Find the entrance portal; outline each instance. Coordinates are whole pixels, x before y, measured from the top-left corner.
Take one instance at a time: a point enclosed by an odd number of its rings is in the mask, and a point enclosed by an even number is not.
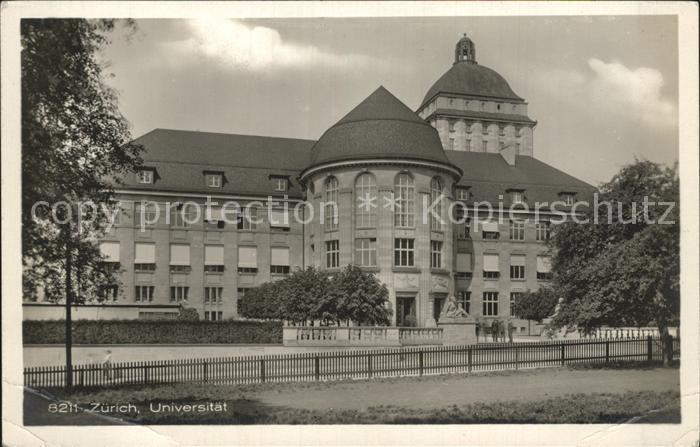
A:
[[[397,304],[396,309],[397,313],[396,318],[396,324],[400,327],[407,327],[416,326],[417,324],[415,308],[415,296],[407,297],[397,297]]]

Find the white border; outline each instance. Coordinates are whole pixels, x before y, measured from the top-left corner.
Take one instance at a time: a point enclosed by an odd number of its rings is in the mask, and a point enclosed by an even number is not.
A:
[[[2,263],[3,441],[9,445],[223,445],[229,444],[304,445],[439,445],[691,445],[698,440],[699,403],[698,364],[698,271],[698,202],[698,5],[691,2],[477,2],[424,2],[360,3],[348,2],[252,3],[132,2],[2,2],[2,177]],[[679,161],[682,191],[682,313],[683,363],[681,373],[683,423],[678,425],[573,425],[541,426],[485,425],[473,426],[236,426],[70,427],[21,427],[21,310],[20,218],[19,73],[19,17],[131,17],[135,18],[218,17],[293,17],[492,16],[579,15],[632,15],[669,14],[678,17],[680,94],[679,99],[680,157]]]

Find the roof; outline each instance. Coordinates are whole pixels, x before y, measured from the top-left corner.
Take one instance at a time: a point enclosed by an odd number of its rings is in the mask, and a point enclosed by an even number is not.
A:
[[[301,197],[301,189],[295,177],[308,163],[310,150],[315,141],[309,140],[164,129],[156,129],[133,141],[144,146],[143,158],[145,167],[155,168],[156,176],[153,184],[138,184],[135,174],[129,174],[125,180],[126,184],[130,189],[205,193],[206,194],[256,195],[281,194],[275,191],[270,176],[280,175],[289,177],[290,183],[289,197]],[[208,188],[205,182],[204,171],[218,171],[223,173],[224,182],[221,188]]]
[[[451,165],[442,147],[437,131],[382,86],[381,86],[339,121],[325,132],[314,146],[311,153],[310,167],[331,162],[358,159],[387,158],[408,159],[430,161]]]
[[[470,188],[472,192],[474,201],[488,201],[496,204],[499,200],[499,195],[503,196],[505,206],[509,206],[509,198],[505,192],[509,189],[520,189],[525,191],[528,201],[552,202],[561,200],[560,194],[565,192],[570,193],[576,193],[579,199],[588,200],[596,188],[545,163],[530,156],[518,155],[514,166],[509,165],[499,153],[489,153],[454,151],[446,151],[448,156],[454,165],[458,166],[464,173],[458,184]]]
[[[464,61],[458,61],[433,84],[426,94],[422,102],[421,108],[437,94],[453,94],[506,100],[523,103],[524,99],[515,94],[505,79],[494,70],[474,62]]]

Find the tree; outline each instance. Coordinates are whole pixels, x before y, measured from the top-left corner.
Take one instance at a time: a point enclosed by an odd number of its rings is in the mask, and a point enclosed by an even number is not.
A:
[[[680,269],[679,244],[679,186],[676,168],[667,168],[648,161],[638,161],[625,167],[608,183],[602,186],[599,204],[588,213],[589,223],[568,222],[559,226],[552,236],[554,288],[563,299],[562,305],[553,322],[557,326],[576,326],[586,332],[602,326],[644,326],[652,324],[657,326],[663,337],[667,362],[672,354],[668,348],[668,327],[678,322],[680,307],[679,283]]]
[[[43,289],[49,299],[66,301],[68,385],[71,386],[70,347],[70,311],[72,303],[98,296],[99,287],[114,280],[114,269],[104,264],[96,241],[113,214],[116,204],[113,187],[123,175],[140,165],[140,147],[129,143],[128,123],[118,111],[116,94],[104,81],[103,66],[98,59],[98,52],[109,42],[107,36],[116,23],[112,20],[52,19],[23,19],[21,23],[22,193],[23,292],[25,299],[36,299],[38,290]]]
[[[331,285],[332,294],[336,309],[336,317],[338,321],[347,320],[361,324],[376,325],[390,325],[391,310],[387,307],[389,292],[385,285],[381,283],[375,275],[365,272],[357,266],[349,265],[333,278]]]
[[[239,310],[241,315],[247,318],[263,319],[268,320],[277,320],[282,319],[280,313],[280,303],[279,282],[267,282],[249,290],[239,304]]]
[[[513,313],[516,317],[528,320],[533,320],[541,323],[546,318],[551,317],[554,313],[558,298],[554,291],[551,287],[542,287],[535,291],[528,291],[516,297],[512,310]]]

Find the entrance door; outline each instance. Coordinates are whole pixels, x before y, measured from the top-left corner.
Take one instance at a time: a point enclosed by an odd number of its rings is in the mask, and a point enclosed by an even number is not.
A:
[[[433,301],[433,317],[436,323],[438,322],[443,306],[445,302],[445,297],[441,295],[439,296],[434,296]]]
[[[415,297],[397,297],[397,326],[404,327],[416,326],[415,303]]]

